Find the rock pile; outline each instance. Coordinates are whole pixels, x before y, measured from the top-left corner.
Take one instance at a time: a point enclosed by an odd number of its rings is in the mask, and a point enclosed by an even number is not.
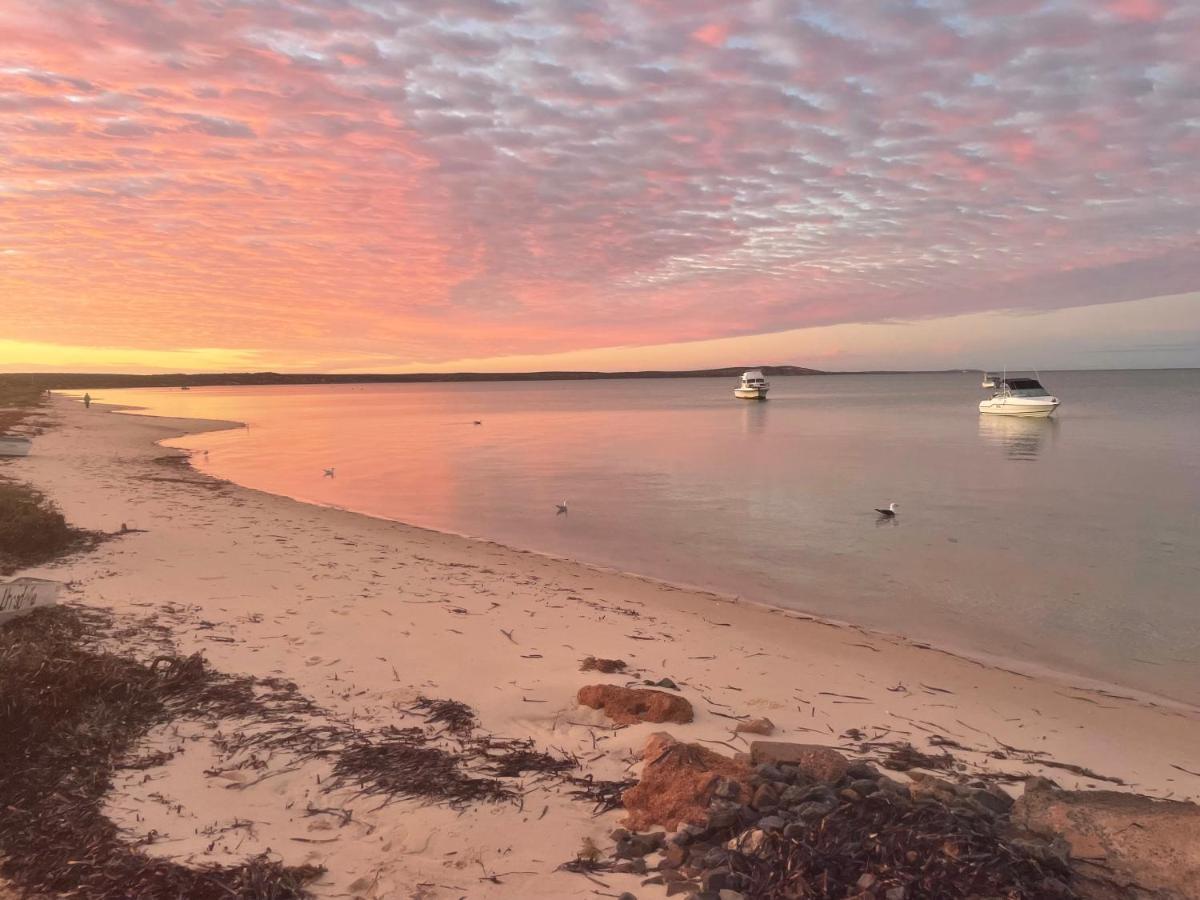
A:
[[[1075,898],[1066,842],[1017,835],[1009,826],[1012,798],[983,782],[955,785],[927,775],[910,785],[898,782],[865,762],[850,762],[830,748],[757,741],[750,756],[758,762],[740,779],[712,770],[699,796],[708,802],[702,821],[685,825],[669,838],[663,832],[640,836],[620,828],[613,836],[618,843],[614,870],[648,874],[643,884],[665,886],[667,894],[706,900],[793,900],[797,898],[854,898],[858,900],[914,900],[918,898]],[[692,745],[667,743],[658,739],[666,756],[685,756]],[[654,852],[662,856],[651,864],[644,857]],[[644,816],[629,825],[646,827]],[[706,764],[695,753],[693,763]],[[671,790],[665,783],[655,790]]]

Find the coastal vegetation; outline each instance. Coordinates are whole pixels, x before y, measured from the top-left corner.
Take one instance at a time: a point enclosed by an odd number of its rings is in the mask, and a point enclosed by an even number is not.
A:
[[[65,554],[85,547],[94,542],[98,536],[88,531],[71,526],[56,506],[43,495],[28,485],[0,479],[0,574],[10,574],[20,568],[42,564]]]

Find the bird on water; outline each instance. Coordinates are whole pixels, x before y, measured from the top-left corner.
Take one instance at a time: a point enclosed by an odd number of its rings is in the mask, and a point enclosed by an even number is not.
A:
[[[894,518],[897,514],[897,508],[898,504],[894,502],[890,503],[888,508],[876,508],[875,511],[885,518]]]

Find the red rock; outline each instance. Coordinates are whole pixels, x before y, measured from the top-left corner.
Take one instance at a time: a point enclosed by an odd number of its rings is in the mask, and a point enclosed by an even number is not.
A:
[[[623,794],[623,801],[628,814],[624,824],[628,829],[643,831],[656,825],[673,830],[686,823],[706,824],[708,808],[717,781],[722,777],[748,785],[751,775],[750,767],[700,745],[682,743],[662,732],[651,735],[643,755],[645,762],[640,783]]]
[[[1062,836],[1070,845],[1072,863],[1081,897],[1099,900],[1113,898],[1200,898],[1200,806],[1193,803],[1152,799],[1144,796],[1108,791],[1059,791],[1038,783],[1028,786],[1011,811],[1013,822],[1042,837]]]
[[[755,734],[766,736],[770,735],[774,732],[775,726],[769,718],[763,717],[761,718],[751,719],[738,723],[735,727],[735,732]]]
[[[829,783],[837,782],[846,774],[849,764],[846,758],[839,752],[831,748],[817,745],[772,741],[755,741],[750,744],[751,761],[757,765],[767,763],[777,765],[785,764],[797,767],[801,773],[814,780]]]
[[[693,708],[687,700],[677,695],[658,690],[626,688],[621,686],[600,684],[585,686],[579,690],[577,700],[582,705],[602,710],[617,724],[635,724],[641,722],[687,724],[693,720]]]

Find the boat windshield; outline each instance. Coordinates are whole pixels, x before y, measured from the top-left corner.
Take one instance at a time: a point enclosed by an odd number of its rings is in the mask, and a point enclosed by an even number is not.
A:
[[[1049,396],[1048,391],[1035,379],[1022,378],[1004,379],[1005,386],[1013,397],[1040,397]]]

